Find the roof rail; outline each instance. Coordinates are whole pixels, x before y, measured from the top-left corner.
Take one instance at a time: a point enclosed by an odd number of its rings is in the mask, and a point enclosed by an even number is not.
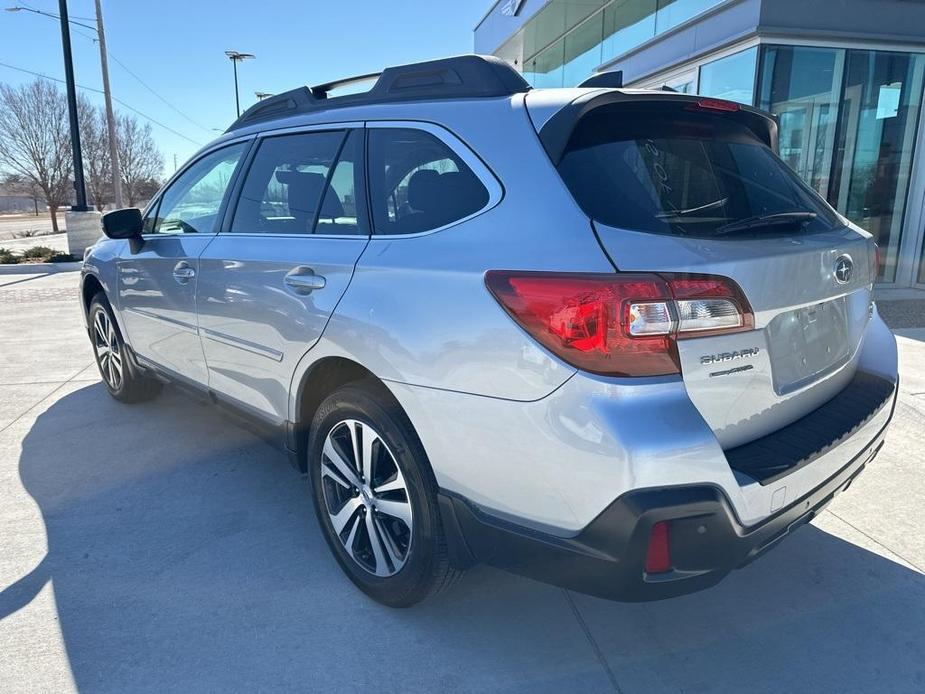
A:
[[[531,87],[518,72],[504,61],[493,56],[461,55],[436,60],[386,68],[382,72],[347,78],[312,87],[301,87],[264,99],[245,111],[227,130],[232,131],[261,121],[334,108],[365,104],[398,102],[416,100],[500,97],[528,91]],[[333,89],[366,81],[377,78],[375,83],[368,91],[340,96],[328,96]]]
[[[320,85],[311,88],[312,95],[317,99],[327,99],[331,90],[346,87],[365,82],[379,77],[382,73],[377,72],[363,75],[355,76],[333,81]]]
[[[592,75],[579,84],[578,87],[585,88],[597,87],[602,88],[623,88],[623,70],[616,70],[597,73]]]

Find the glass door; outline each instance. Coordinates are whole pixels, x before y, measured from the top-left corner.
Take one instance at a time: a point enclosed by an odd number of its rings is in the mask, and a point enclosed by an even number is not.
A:
[[[859,50],[848,50],[846,59],[842,104],[828,199],[839,211],[874,235],[881,249],[880,281],[890,283],[895,281],[922,94],[925,56],[917,54]]]
[[[778,115],[780,122],[780,156],[808,183],[823,196],[827,196],[830,183],[830,170],[834,151],[840,91],[843,78],[845,50],[786,46],[769,46],[764,50],[758,107]]]

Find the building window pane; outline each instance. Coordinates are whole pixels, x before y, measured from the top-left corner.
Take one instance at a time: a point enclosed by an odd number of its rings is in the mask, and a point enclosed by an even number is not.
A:
[[[923,86],[925,55],[851,50],[847,56],[842,104],[829,200],[847,217],[873,234],[882,250],[881,280],[890,282],[894,280]]]
[[[533,55],[563,35],[567,31],[566,16],[566,6],[562,1],[551,1],[531,19],[524,27],[524,43],[523,47],[524,55]]]
[[[655,36],[657,0],[616,0],[604,9],[604,41],[602,53],[602,62],[621,54]]]
[[[780,121],[780,156],[808,183],[824,197],[828,194],[830,169],[833,155],[838,108],[845,54],[844,50],[780,46],[771,46],[766,49],[762,61],[759,106],[777,115]]]
[[[528,61],[524,76],[535,88],[555,88],[563,86],[564,40],[561,39]]]
[[[723,1],[724,0],[658,0],[658,7],[656,23],[656,33],[662,33],[686,21]]]
[[[699,91],[701,95],[725,99],[751,105],[753,101],[754,83],[757,54],[757,46],[704,65],[700,69]]]
[[[601,47],[603,27],[603,13],[599,13],[566,35],[564,43],[564,86],[575,86],[590,76],[601,63]]]

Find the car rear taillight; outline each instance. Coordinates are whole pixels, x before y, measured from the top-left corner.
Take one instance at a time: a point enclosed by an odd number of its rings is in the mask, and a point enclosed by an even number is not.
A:
[[[578,368],[598,374],[621,376],[654,376],[680,373],[676,340],[752,329],[754,324],[752,312],[741,290],[729,279],[716,276],[619,273],[615,274],[579,274],[491,271],[486,274],[486,285],[501,305],[527,332],[560,358]]]
[[[750,330],[754,328],[754,317],[750,307],[742,291],[733,281],[726,278],[713,276],[673,276],[667,278],[677,306],[679,337],[684,338]]]

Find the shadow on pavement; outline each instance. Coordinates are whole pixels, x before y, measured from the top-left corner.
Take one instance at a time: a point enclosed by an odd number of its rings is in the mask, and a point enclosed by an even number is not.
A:
[[[118,691],[298,689],[302,690],[583,691],[661,691],[908,691],[925,689],[925,583],[917,573],[810,526],[800,531],[768,556],[707,592],[661,603],[625,605],[575,595],[486,568],[474,569],[448,594],[411,610],[393,611],[370,602],[341,575],[314,523],[307,487],[280,454],[202,405],[168,390],[156,402],[130,407],[113,402],[98,383],[71,391],[40,416],[22,443],[20,478],[43,514],[48,540],[48,555],[30,574],[0,592],[0,620],[28,604],[47,582],[52,581],[60,626],[75,681],[80,689]]]

